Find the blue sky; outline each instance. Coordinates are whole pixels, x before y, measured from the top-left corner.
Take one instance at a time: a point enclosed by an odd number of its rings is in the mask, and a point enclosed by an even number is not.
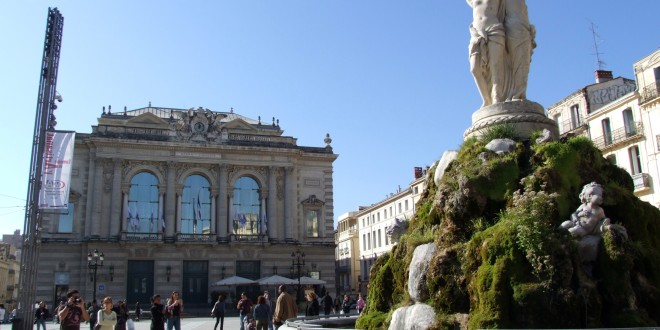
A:
[[[335,216],[384,199],[385,195],[409,184],[413,177],[413,167],[431,165],[445,150],[459,147],[463,131],[471,124],[470,115],[482,103],[469,72],[467,49],[471,11],[465,1],[431,0],[407,1],[343,0],[119,1],[8,1],[0,12],[0,103],[5,123],[1,133],[3,161],[0,170],[0,234],[23,228],[24,207],[47,8],[57,6],[65,17],[58,87],[64,99],[56,113],[59,129],[90,132],[103,106],[112,105],[114,111],[144,107],[151,101],[154,106],[184,108],[202,106],[219,112],[231,109],[247,117],[278,118],[285,134],[297,137],[299,145],[322,146],[325,133],[332,134],[334,151],[340,155],[334,166]],[[597,68],[589,22],[597,24],[602,58],[615,75],[633,78],[632,64],[660,47],[657,31],[657,16],[660,11],[660,0],[559,0],[549,1],[529,0],[531,22],[537,26],[537,47],[533,59],[527,95],[546,107],[593,81],[593,71]]]

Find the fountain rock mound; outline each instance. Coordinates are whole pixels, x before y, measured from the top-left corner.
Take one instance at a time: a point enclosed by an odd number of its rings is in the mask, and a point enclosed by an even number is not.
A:
[[[561,142],[542,143],[518,142],[510,153],[497,154],[484,147],[494,136],[467,139],[437,185],[430,174],[427,188],[406,231],[391,253],[380,257],[371,269],[367,308],[364,315],[358,319],[357,329],[547,328],[622,327],[657,326],[660,320],[660,210],[634,196],[632,179],[625,171],[608,162],[588,139],[580,137]],[[578,242],[561,225],[580,205],[579,195],[583,185],[598,182],[603,188],[602,207],[612,225],[625,227],[628,236],[624,239],[614,231],[604,231],[598,246],[596,260],[586,266],[580,256]]]

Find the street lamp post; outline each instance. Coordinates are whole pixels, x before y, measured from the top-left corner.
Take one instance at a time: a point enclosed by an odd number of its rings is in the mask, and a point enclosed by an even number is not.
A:
[[[292,258],[292,268],[297,268],[298,283],[297,292],[297,303],[301,303],[301,279],[300,279],[302,275],[301,272],[302,268],[305,264],[305,253],[300,251],[300,249],[295,250],[297,251],[292,252],[291,256]]]
[[[94,251],[88,253],[87,257],[88,263],[88,268],[93,272],[92,279],[94,287],[93,290],[93,297],[91,301],[96,300],[97,280],[97,270],[99,267],[103,267],[104,255],[103,253],[98,251],[98,249],[94,249]]]

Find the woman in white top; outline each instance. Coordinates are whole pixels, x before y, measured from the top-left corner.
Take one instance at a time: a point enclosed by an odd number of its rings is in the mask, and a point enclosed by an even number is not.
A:
[[[112,310],[113,306],[112,297],[105,297],[102,302],[102,309],[99,310],[97,316],[97,324],[101,325],[100,330],[113,330],[117,322],[117,317],[116,313]]]

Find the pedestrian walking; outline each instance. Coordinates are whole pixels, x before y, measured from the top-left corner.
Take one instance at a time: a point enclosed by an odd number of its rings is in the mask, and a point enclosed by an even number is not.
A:
[[[128,312],[127,301],[125,300],[119,300],[116,306],[113,307],[113,311],[115,311],[117,317],[117,321],[114,330],[125,330],[127,329],[126,325],[128,320]]]
[[[306,311],[305,316],[309,317],[310,316],[318,316],[320,308],[317,296],[314,292],[308,292],[306,296],[308,303]]]
[[[333,307],[334,305],[333,300],[330,295],[329,292],[326,291],[325,295],[323,298],[323,303],[324,313],[326,316],[331,314],[334,308]]]
[[[361,314],[364,309],[366,305],[366,303],[364,299],[363,298],[361,293],[358,294],[358,299],[356,305],[357,311],[360,316]]]
[[[270,298],[269,296],[269,292],[267,291],[268,290],[264,291],[264,296],[265,300],[271,311],[272,313],[274,310],[274,306],[273,302]],[[268,319],[268,330],[273,330],[273,326],[272,317]]]
[[[351,303],[349,295],[345,294],[347,295],[344,295],[344,299],[341,306],[343,314],[345,314],[347,317],[349,313],[350,315]]]
[[[87,311],[89,315],[90,319],[89,323],[90,327],[90,330],[94,330],[94,327],[97,323],[97,316],[98,312],[101,308],[98,304],[96,300],[93,300],[91,305],[88,309]]]
[[[96,316],[97,321],[101,328],[96,330],[114,330],[117,323],[118,318],[116,313],[113,309],[113,303],[112,298],[108,296],[102,300],[102,307],[97,312],[97,318]]]
[[[240,322],[241,322],[240,330],[245,330],[245,326],[244,325],[246,316],[252,312],[253,303],[252,305],[252,303],[245,292],[241,293],[241,298],[238,303],[237,306],[239,313]]]
[[[170,297],[167,302],[167,310],[169,314],[167,321],[167,330],[172,330],[173,327],[177,330],[181,330],[181,319],[183,311],[183,302],[180,298],[179,292],[173,291]]]
[[[254,309],[254,318],[256,321],[256,330],[267,330],[268,328],[269,321],[272,317],[272,312],[264,296],[259,296],[257,300],[257,305]]]
[[[135,321],[139,321],[142,311],[139,302],[136,302],[135,307]]]
[[[220,330],[223,330],[224,326],[225,308],[225,299],[224,295],[219,295],[218,299],[214,305],[213,309],[212,310],[212,316],[216,318],[216,322],[213,330],[217,330],[218,324],[220,324]]]
[[[50,317],[50,314],[47,308],[46,309],[46,305],[43,301],[39,303],[39,307],[36,309],[35,314],[35,322],[37,325],[37,330],[40,330],[40,326],[45,330],[46,330],[46,326],[45,322],[48,317]]]
[[[84,307],[84,300],[81,298],[78,290],[73,290],[67,293],[67,302],[58,312],[58,316],[61,322],[60,330],[80,330],[80,325],[82,321],[89,321],[89,315]]]
[[[286,286],[282,285],[279,288],[279,295],[277,299],[275,310],[273,314],[273,323],[276,329],[283,325],[286,320],[297,316],[297,309],[295,301],[293,297],[286,292]]]
[[[334,302],[335,313],[340,313],[341,309],[342,300],[341,298],[341,294],[339,294],[335,297]]]
[[[151,303],[152,303],[150,311],[151,311],[151,323],[150,330],[164,330],[165,326],[165,311],[164,307],[161,303],[161,295],[154,295],[151,299]]]

